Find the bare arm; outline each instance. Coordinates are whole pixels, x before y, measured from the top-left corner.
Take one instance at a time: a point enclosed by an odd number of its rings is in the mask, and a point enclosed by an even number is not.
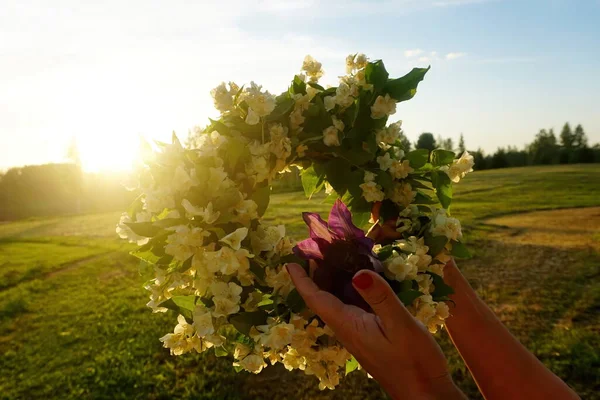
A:
[[[474,378],[481,392],[486,399],[526,399],[530,400],[541,399],[579,399],[576,393],[572,390],[559,378],[550,371],[514,337],[482,300],[477,295],[455,265],[453,260],[446,265],[444,278],[454,289],[456,293],[450,297],[457,304],[446,322],[447,329],[453,342]]]

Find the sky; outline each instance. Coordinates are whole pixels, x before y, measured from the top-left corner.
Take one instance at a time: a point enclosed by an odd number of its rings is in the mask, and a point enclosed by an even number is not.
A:
[[[362,0],[297,1],[85,0],[0,0],[0,169],[22,165],[64,161],[69,143],[76,138],[85,170],[127,167],[137,149],[140,136],[166,140],[174,129],[182,139],[193,126],[206,124],[207,118],[216,115],[209,92],[222,81],[234,81],[240,84],[254,80],[274,94],[285,90],[307,53],[322,62],[326,74],[321,83],[335,85],[344,71],[344,56],[360,51],[372,59],[383,59],[391,77],[402,76],[416,66],[432,66],[414,99],[400,104],[392,119],[402,119],[406,135],[413,141],[425,131],[457,140],[462,132],[469,149],[481,148],[488,152],[511,144],[522,148],[542,128],[553,128],[558,133],[564,123],[582,124],[592,144],[600,141],[600,0],[410,0],[388,1]]]

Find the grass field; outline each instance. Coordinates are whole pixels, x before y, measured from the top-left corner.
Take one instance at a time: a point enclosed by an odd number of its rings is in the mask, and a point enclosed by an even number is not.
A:
[[[175,316],[170,314],[151,314],[136,262],[128,253],[132,246],[115,238],[114,228],[119,212],[82,216],[26,220],[0,225],[0,398],[115,399],[145,398],[242,399],[375,399],[384,397],[377,384],[359,373],[351,373],[336,391],[319,392],[315,378],[288,372],[279,366],[268,368],[259,375],[233,372],[230,360],[209,354],[172,357],[157,339],[173,328]],[[600,166],[571,166],[507,169],[472,173],[457,187],[453,213],[461,218],[474,258],[460,263],[460,267],[482,296],[517,337],[548,366],[587,399],[600,399],[600,206]],[[326,212],[328,206],[315,199],[308,201],[299,193],[274,195],[267,219],[285,223],[293,236],[302,237],[306,232],[299,213],[306,210]],[[456,382],[472,398],[478,398],[475,385],[443,331],[436,336],[447,353]]]

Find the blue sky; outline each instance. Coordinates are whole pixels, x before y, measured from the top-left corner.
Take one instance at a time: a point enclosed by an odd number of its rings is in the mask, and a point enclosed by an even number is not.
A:
[[[363,52],[373,59],[383,59],[392,76],[402,75],[415,66],[432,66],[415,99],[401,104],[394,118],[403,120],[406,134],[413,140],[424,130],[457,140],[462,131],[469,147],[493,151],[499,146],[515,145],[519,147],[530,141],[540,128],[560,129],[564,121],[583,125],[592,143],[600,142],[600,23],[600,0],[524,0],[278,1],[158,1],[4,0],[0,17],[0,169],[11,166],[63,160],[71,137],[76,137],[87,169],[126,166],[136,146],[139,135],[164,139],[175,129],[184,138],[188,129],[214,115],[208,91],[222,80],[257,81],[273,92],[283,91],[307,53],[323,62],[326,73],[324,83],[334,84],[343,72],[344,58],[348,53]]]

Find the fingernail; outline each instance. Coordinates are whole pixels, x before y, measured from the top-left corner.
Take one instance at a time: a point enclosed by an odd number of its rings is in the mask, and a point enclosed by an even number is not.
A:
[[[372,285],[373,281],[372,277],[367,273],[357,273],[352,280],[353,284],[358,288],[362,290],[364,290],[368,288]]]

